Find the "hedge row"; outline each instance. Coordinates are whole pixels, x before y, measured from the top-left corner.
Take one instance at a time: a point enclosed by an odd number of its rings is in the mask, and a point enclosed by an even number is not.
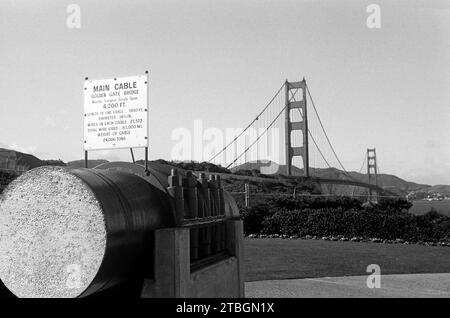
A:
[[[246,234],[273,234],[307,236],[335,236],[377,238],[390,240],[397,239],[402,239],[410,241],[450,241],[450,217],[431,211],[421,216],[417,216],[407,212],[408,203],[402,200],[398,201],[382,202],[378,205],[372,206],[364,206],[356,200],[346,199],[342,201],[330,200],[278,200],[246,209],[241,209],[241,214],[244,221],[244,227]],[[339,202],[343,206],[336,206]]]

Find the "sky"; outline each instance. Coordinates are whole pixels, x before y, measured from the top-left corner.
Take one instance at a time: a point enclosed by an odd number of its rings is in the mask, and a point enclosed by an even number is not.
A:
[[[97,79],[142,74],[148,69],[150,78],[149,99],[149,157],[169,159],[175,143],[171,134],[178,128],[194,129],[194,120],[201,120],[203,126],[224,130],[230,127],[245,127],[263,107],[285,80],[296,81],[306,78],[331,141],[343,164],[348,170],[359,171],[367,147],[376,147],[380,172],[396,175],[409,181],[431,184],[450,184],[450,89],[450,1],[350,1],[224,0],[130,1],[102,0],[88,1],[0,0],[0,145],[33,154],[43,159],[77,160],[83,158],[83,86],[85,77]],[[377,3],[381,10],[381,28],[367,28],[367,5]],[[130,153],[125,150],[91,152],[90,157],[112,160],[130,160]],[[80,28],[69,28],[67,6],[77,4],[81,10]],[[136,156],[141,159],[144,151],[136,150]]]

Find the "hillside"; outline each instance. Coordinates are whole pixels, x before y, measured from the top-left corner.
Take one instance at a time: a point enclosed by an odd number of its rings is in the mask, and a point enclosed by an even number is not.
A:
[[[428,192],[437,192],[445,195],[450,196],[450,185],[435,185],[428,188]]]
[[[413,182],[409,182],[393,175],[385,174],[379,174],[377,179],[379,187],[392,191],[401,195],[405,195],[412,191],[428,191],[434,188],[443,190],[445,189],[450,192],[450,186],[432,186],[424,184],[418,184]],[[336,179],[349,179],[345,172],[335,168],[310,168],[310,173],[313,177]],[[249,162],[233,168],[232,173],[241,173],[244,171],[258,170],[262,172],[265,168],[267,171],[270,163],[253,162]],[[346,194],[350,192],[356,194],[364,192],[365,190],[356,188],[352,186],[332,185],[334,186],[323,186],[321,191],[325,193],[332,192]],[[364,182],[368,182],[368,175],[352,171],[347,173],[357,181]],[[272,162],[270,166],[274,167],[278,167],[277,174],[284,175],[286,170],[285,165],[279,165]],[[294,176],[303,176],[303,170],[292,166],[292,172]]]
[[[0,169],[23,170],[21,169],[27,170],[46,165],[54,165],[63,166],[66,164],[59,160],[42,160],[32,155],[16,151],[3,148],[0,148]]]
[[[273,162],[270,163],[271,170],[269,170],[269,163],[255,162],[250,162],[240,165],[229,170],[211,163],[205,162],[199,163],[191,161],[189,162],[174,162],[160,159],[155,162],[171,165],[175,167],[190,170],[229,174],[244,176],[244,178],[238,182],[237,188],[242,188],[240,183],[245,182],[245,176],[255,176],[273,179],[273,181],[280,182],[286,184],[292,185],[292,179],[288,181],[285,175],[286,170],[285,165],[279,165]],[[26,170],[45,165],[54,165],[67,166],[71,168],[84,168],[84,160],[79,160],[71,161],[66,164],[59,160],[42,160],[32,155],[4,148],[0,148],[0,169],[13,170]],[[409,182],[394,175],[384,174],[378,175],[378,185],[385,189],[389,190],[403,196],[412,191],[424,193],[433,192],[438,192],[450,197],[450,185],[437,185],[433,186]],[[342,185],[323,185],[318,188],[313,187],[315,192],[319,191],[325,194],[331,193],[344,195],[353,194],[364,194],[368,191],[358,187]],[[317,177],[335,179],[348,179],[345,173],[339,169],[331,168],[324,169],[316,168],[310,168],[311,174]],[[354,179],[361,182],[367,182],[367,175],[351,171],[349,174]],[[101,159],[96,160],[89,160],[89,167],[91,168],[109,161]],[[293,176],[303,176],[303,170],[293,166]]]

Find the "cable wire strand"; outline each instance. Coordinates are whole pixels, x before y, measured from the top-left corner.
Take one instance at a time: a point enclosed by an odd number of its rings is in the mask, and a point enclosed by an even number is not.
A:
[[[249,150],[255,143],[259,141],[259,140],[268,130],[275,122],[280,116],[286,108],[288,106],[286,105],[278,114],[275,118],[264,131],[259,137],[244,150],[240,155],[236,157],[234,161],[232,162],[226,167],[227,169],[231,166]]]
[[[312,133],[311,132],[309,128],[308,129],[308,134],[311,138],[318,151],[322,158],[328,166],[330,168],[332,167],[326,159],[317,143],[314,138]],[[298,111],[300,115],[303,121],[303,117],[301,112],[299,108],[297,108]]]
[[[312,105],[319,122],[320,125],[328,143],[332,151],[340,166],[343,170],[346,175],[351,179],[355,181],[356,181],[348,172],[345,168],[337,155],[335,150],[334,149],[328,136],[328,135],[325,130],[322,122],[319,115],[313,99],[310,92],[309,87],[310,86],[306,85],[306,89]]]
[[[219,152],[212,157],[209,161],[211,162],[213,160],[222,153],[232,144],[246,131],[253,125],[266,110],[272,103],[281,91],[285,85],[285,83],[283,83],[283,84],[279,89],[277,92],[269,102],[263,109],[243,131],[229,143]]]

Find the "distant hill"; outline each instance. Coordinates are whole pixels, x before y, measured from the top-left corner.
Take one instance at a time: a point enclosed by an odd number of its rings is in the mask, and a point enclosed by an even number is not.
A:
[[[377,179],[378,185],[383,188],[404,196],[411,191],[428,191],[439,186],[432,186],[424,184],[418,184],[413,182],[409,182],[393,175],[385,174],[378,174]],[[235,173],[239,173],[239,171],[257,170],[263,172],[265,168],[268,171],[269,164],[277,170],[276,174],[282,175],[286,175],[286,166],[271,162],[249,162],[230,169]],[[339,179],[349,179],[347,175],[344,171],[334,168],[310,168],[310,174],[316,177],[322,178]],[[360,189],[356,189],[353,186],[333,185],[333,189],[329,189],[330,191],[327,191],[327,187],[329,188],[332,186],[326,186],[322,188],[323,193],[331,192],[331,191],[336,192],[336,188],[339,188],[343,194],[350,192],[357,194],[366,190]],[[368,175],[352,171],[347,174],[357,181],[364,182],[368,182]],[[303,170],[297,167],[292,166],[292,174],[295,176],[303,176]],[[450,190],[450,186],[440,186],[440,188],[436,188],[436,192],[440,191],[437,189],[445,189]]]
[[[42,160],[32,155],[4,148],[0,148],[0,169],[18,170],[22,171],[27,170],[46,165],[50,165],[65,166],[65,163],[60,160]]]
[[[274,179],[285,179],[286,167],[273,162],[249,162],[235,167],[230,170],[207,162],[198,163],[193,161],[180,162],[167,161],[160,159],[153,162],[167,164],[183,169],[197,171],[205,171],[228,174],[230,173],[251,176],[259,176]],[[0,169],[13,170],[27,170],[41,166],[50,165],[66,166],[70,168],[84,168],[84,160],[79,160],[71,161],[66,164],[60,160],[42,160],[32,155],[4,148],[0,148]],[[450,196],[450,185],[437,185],[433,186],[409,182],[394,175],[384,174],[378,175],[378,185],[383,188],[404,196],[411,191],[422,193],[438,192],[445,195]],[[358,187],[342,185],[324,185],[320,187],[322,193],[349,194],[364,194],[366,190]],[[310,168],[312,175],[323,178],[342,179],[348,179],[346,173],[336,168],[328,168],[324,169],[316,168]],[[367,175],[351,171],[347,173],[354,179],[361,182],[368,182]],[[97,160],[89,160],[88,165],[90,169],[98,165],[109,162],[108,160],[99,159]],[[292,171],[294,176],[303,176],[303,170],[293,166]],[[141,160],[136,163],[143,163]],[[269,165],[272,170],[269,170]]]
[[[450,197],[450,185],[434,185],[427,189],[429,193],[431,192],[440,193],[442,194]]]
[[[0,148],[0,194],[7,185],[21,173],[34,168],[48,165],[65,166],[65,163],[60,160],[42,160],[32,155],[4,148]]]

